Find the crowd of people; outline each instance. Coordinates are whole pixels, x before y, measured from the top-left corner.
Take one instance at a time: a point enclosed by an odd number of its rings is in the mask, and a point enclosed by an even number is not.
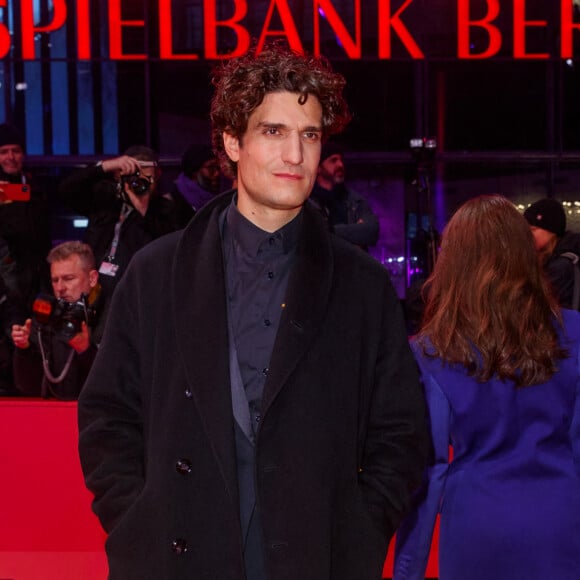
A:
[[[215,197],[216,164],[210,154],[188,152],[173,190],[168,196],[156,194],[158,159],[148,147],[140,146],[71,175],[59,187],[64,200],[89,219],[86,242],[65,242],[48,253],[52,296],[29,301],[35,316],[11,326],[18,371],[26,365],[30,389],[78,397],[79,453],[87,487],[94,495],[93,508],[108,536],[106,546],[111,580],[214,578],[229,580],[380,580],[390,539],[397,533],[394,580],[423,580],[436,519],[440,515],[439,563],[441,580],[575,579],[580,565],[580,313],[574,311],[578,254],[559,203],[541,199],[522,214],[501,195],[478,196],[461,205],[445,228],[432,273],[423,287],[424,311],[418,333],[409,341],[402,308],[386,270],[364,250],[376,240],[378,224],[366,201],[346,186],[342,151],[329,139],[346,127],[351,115],[343,95],[346,80],[322,58],[302,54],[274,45],[223,63],[215,72],[211,112],[213,152],[222,170],[233,176],[235,189]],[[11,295],[21,282],[3,259],[6,320],[13,316]],[[55,370],[56,363],[70,368],[83,384],[76,392]],[[58,308],[70,313],[64,326],[47,323]],[[27,273],[42,288],[42,272],[37,266]],[[85,309],[80,321],[71,313]]]
[[[193,215],[230,185],[211,146],[194,144],[187,148],[182,157],[179,175],[164,192],[160,190],[160,169],[158,154],[148,146],[134,144],[118,157],[103,160],[71,173],[59,182],[57,194],[60,201],[77,214],[88,217],[88,224],[83,240],[92,254],[90,259],[81,251],[79,255],[84,267],[91,263],[98,276],[99,300],[93,305],[87,305],[93,316],[85,331],[90,338],[91,349],[75,347],[76,336],[63,341],[63,334],[53,332],[59,316],[65,316],[62,304],[88,299],[88,287],[71,297],[58,295],[54,273],[54,248],[51,253],[49,196],[25,168],[25,147],[21,134],[12,125],[2,124],[0,130],[0,310],[2,326],[0,338],[0,393],[6,395],[25,395],[76,399],[81,389],[102,336],[113,292],[134,254],[154,239],[185,227]],[[325,218],[329,230],[365,249],[377,243],[379,226],[378,220],[365,199],[344,186],[345,170],[340,146],[329,142],[318,168],[315,191],[325,191],[324,196],[312,195],[310,200]],[[62,303],[52,308],[52,319],[42,322],[42,315],[36,312],[51,291]],[[15,196],[10,188],[16,184],[27,191],[24,197]],[[49,347],[39,340],[42,335],[53,346]],[[60,250],[67,252],[71,250],[65,243]],[[79,373],[75,372],[78,365],[86,369]],[[39,357],[43,365],[32,364]]]
[[[61,399],[77,399],[101,340],[113,291],[135,253],[156,238],[184,227],[199,208],[217,194],[220,175],[216,158],[207,147],[194,145],[183,156],[183,172],[175,182],[175,187],[166,194],[159,189],[160,167],[157,152],[144,145],[131,146],[119,157],[103,160],[71,173],[60,182],[56,193],[61,201],[73,211],[89,219],[83,241],[71,240],[52,247],[50,232],[49,196],[25,166],[25,144],[20,132],[8,123],[0,126],[0,368],[0,394],[53,397]],[[194,182],[198,192],[205,191],[205,198],[190,199],[185,191],[186,181]],[[201,155],[206,166],[191,174],[192,158]],[[75,326],[75,315],[84,324]],[[67,324],[71,326],[65,333],[61,327]]]

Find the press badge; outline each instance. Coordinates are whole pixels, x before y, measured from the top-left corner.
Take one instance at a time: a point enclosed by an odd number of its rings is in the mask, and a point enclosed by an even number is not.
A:
[[[118,265],[107,261],[103,261],[99,268],[99,273],[108,276],[115,277],[119,267]]]

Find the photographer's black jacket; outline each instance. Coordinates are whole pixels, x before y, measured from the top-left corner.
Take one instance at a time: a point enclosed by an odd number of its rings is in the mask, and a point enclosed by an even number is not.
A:
[[[77,353],[49,327],[43,327],[41,336],[43,347],[48,360],[51,374],[56,377],[62,372],[66,365],[70,353],[74,352],[69,369],[62,381],[58,383],[52,383],[46,376],[43,369],[42,357],[38,342],[37,325],[33,323],[29,349],[14,348],[13,368],[15,387],[24,395],[37,397],[42,396],[67,400],[76,400],[83,386],[97,352],[97,347],[93,344],[82,354]]]
[[[47,197],[41,186],[28,173],[13,175],[4,174],[0,169],[0,180],[12,183],[29,183],[31,190],[31,197],[29,201],[15,201],[0,205],[0,236],[2,240],[2,250],[0,254],[0,272],[6,284],[26,308],[30,308],[37,294],[50,288],[49,281],[50,277],[46,257],[51,247],[51,243],[49,230]]]
[[[65,178],[59,186],[59,195],[64,202],[80,214],[88,217],[89,221],[84,241],[92,247],[98,267],[108,256],[114,236],[115,226],[119,220],[123,203],[119,195],[116,182],[98,166],[94,165],[80,170]],[[97,333],[97,341],[106,316],[107,306],[113,291],[135,252],[156,238],[184,227],[193,214],[193,210],[186,204],[178,204],[171,198],[159,195],[152,195],[147,212],[144,217],[136,211],[132,211],[123,222],[114,262],[119,267],[115,277],[100,274],[99,281],[103,290],[104,312]]]

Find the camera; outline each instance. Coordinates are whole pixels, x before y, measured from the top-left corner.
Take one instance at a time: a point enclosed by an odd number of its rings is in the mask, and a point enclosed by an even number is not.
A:
[[[434,160],[437,148],[437,140],[434,138],[421,137],[423,138],[414,138],[410,139],[409,146],[411,150],[414,160],[420,163],[429,163]]]
[[[50,295],[39,295],[33,303],[33,313],[34,319],[38,326],[52,330],[57,337],[65,342],[69,341],[81,331],[83,322],[91,324],[95,315],[94,309],[87,304],[87,298],[84,293],[79,300],[75,302],[68,302]]]
[[[152,182],[150,178],[141,176],[138,171],[133,174],[122,177],[122,182],[127,184],[133,192],[136,195],[140,197],[146,194],[150,191]]]

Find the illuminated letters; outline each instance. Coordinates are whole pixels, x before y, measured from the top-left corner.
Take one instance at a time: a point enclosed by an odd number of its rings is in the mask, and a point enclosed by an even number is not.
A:
[[[91,15],[96,6],[106,8],[108,19],[102,38],[106,43],[102,53],[111,60],[172,60],[227,59],[244,55],[250,48],[252,37],[256,37],[258,53],[269,38],[278,37],[285,40],[292,49],[302,53],[304,45],[311,46],[314,54],[321,54],[321,24],[324,20],[335,35],[337,46],[342,47],[347,58],[354,60],[363,57],[362,0],[352,0],[352,22],[345,22],[337,10],[337,0],[313,0],[309,3],[286,0],[269,0],[264,23],[258,24],[252,19],[251,30],[247,21],[249,0],[203,0],[203,46],[197,47],[198,53],[175,53],[173,45],[173,21],[181,16],[175,13],[176,0],[158,0],[147,5],[156,13],[150,21],[159,21],[158,31],[148,30],[149,20],[143,19],[123,20],[123,7],[135,10],[144,5],[130,0],[0,0],[4,21],[12,2],[20,7],[12,12],[20,21],[14,23],[14,36],[5,23],[0,23],[0,59],[13,53],[25,60],[41,58],[37,53],[38,39],[67,26],[67,32],[76,34],[76,54],[67,55],[69,59],[92,60]],[[548,30],[550,23],[545,19],[528,19],[526,0],[456,0],[457,30],[448,32],[456,34],[456,54],[447,56],[462,59],[491,59],[499,54],[509,36],[497,23],[506,21],[500,11],[512,9],[513,35],[512,57],[516,60],[546,60],[556,56],[549,42],[551,34],[537,35],[538,40],[546,43],[543,50],[530,51],[528,36],[535,30]],[[393,58],[393,41],[396,37],[410,59],[424,59],[425,55],[415,38],[411,11],[406,11],[415,0],[367,0],[377,2],[377,57],[383,61]],[[580,33],[580,22],[574,21],[576,0],[560,0],[559,54],[562,59],[574,59],[574,34]],[[127,53],[122,43],[127,29],[142,29],[144,39],[158,35],[159,54],[151,54],[148,47],[157,45],[154,41],[143,47],[141,52]],[[303,10],[305,5],[312,5],[312,38],[303,38],[304,31],[297,29],[295,6]],[[234,46],[220,51],[220,40],[225,33]],[[38,23],[40,5],[46,8],[48,22]],[[74,4],[76,18],[74,22],[67,9]],[[221,13],[230,15],[218,21],[218,2]],[[533,5],[537,13],[542,7],[540,2]],[[14,52],[14,39],[22,45]],[[274,28],[272,23],[280,21],[279,29]],[[482,47],[474,45],[483,39]],[[339,5],[344,9],[346,1]]]
[[[204,24],[205,46],[205,57],[211,59],[220,59],[236,57],[243,55],[249,49],[250,43],[250,34],[240,23],[247,13],[247,5],[246,0],[234,0],[235,11],[233,16],[229,20],[221,21],[216,21],[216,0],[204,0]],[[217,46],[217,26],[230,28],[235,32],[238,40],[237,46],[230,54],[219,54]]]
[[[400,19],[402,12],[407,9],[413,0],[406,0],[402,6],[391,16],[391,11],[390,0],[379,0],[379,16],[378,21],[379,31],[379,59],[387,59],[391,58],[391,28],[396,32],[410,54],[415,59],[420,59],[424,58],[424,54],[414,40],[412,36],[407,28]]]
[[[268,11],[260,37],[257,44],[257,52],[261,51],[268,36],[278,36],[282,35],[286,37],[289,45],[292,49],[299,52],[303,52],[302,44],[291,13],[286,0],[270,0]],[[278,9],[284,30],[280,31],[269,31],[268,29],[273,13],[275,4]]]
[[[527,27],[547,27],[547,21],[525,21],[525,0],[514,0],[514,58],[519,59],[545,59],[549,58],[549,54],[543,53],[530,54],[526,52],[526,40],[525,33]]]
[[[22,45],[22,55],[24,59],[31,60],[35,58],[34,36],[38,33],[49,32],[54,31],[62,27],[66,20],[67,14],[67,7],[64,0],[53,0],[53,17],[51,22],[44,26],[35,27],[34,22],[34,0],[22,0],[21,5],[21,23]]]
[[[160,58],[164,60],[197,60],[198,56],[194,54],[173,54],[173,47],[172,12],[172,4],[171,0],[159,0],[159,36]]]
[[[361,29],[360,0],[355,0],[355,41],[353,41],[346,28],[343,22],[339,17],[332,3],[328,0],[314,0],[313,12],[314,22],[314,53],[320,55],[320,24],[319,9],[323,12],[329,25],[331,26],[337,37],[337,39],[343,47],[348,57],[352,59],[360,59],[362,54],[361,37]]]
[[[144,54],[135,54],[127,55],[123,53],[122,44],[122,29],[125,27],[144,27],[144,20],[139,20],[125,21],[121,20],[121,0],[109,0],[109,55],[112,60],[144,60],[148,57]]]
[[[560,57],[566,59],[573,58],[573,29],[580,30],[580,22],[573,23],[573,0],[561,0],[561,40]]]
[[[0,24],[0,58],[4,58],[8,53],[10,49],[11,45],[11,40],[9,32],[7,28],[4,24]],[[7,0],[0,0],[0,7],[6,7]]]
[[[461,59],[484,59],[489,58],[497,54],[501,47],[502,41],[502,37],[501,33],[497,27],[490,24],[495,20],[499,14],[500,10],[499,0],[486,0],[488,10],[486,16],[479,20],[470,20],[470,0],[458,0],[458,57]],[[484,29],[488,33],[489,39],[489,44],[487,50],[478,54],[472,54],[470,47],[470,29],[477,26]]]

